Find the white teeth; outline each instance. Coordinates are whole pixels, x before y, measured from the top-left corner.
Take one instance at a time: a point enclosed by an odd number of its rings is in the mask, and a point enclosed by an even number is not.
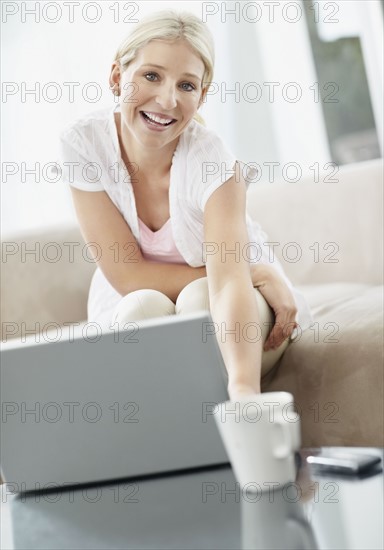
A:
[[[151,120],[157,123],[164,125],[169,124],[174,119],[164,119],[159,117],[155,115],[150,113],[144,112],[145,115]]]

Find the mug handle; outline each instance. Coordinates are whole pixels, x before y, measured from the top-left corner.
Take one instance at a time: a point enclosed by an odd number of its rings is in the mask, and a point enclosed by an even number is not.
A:
[[[297,422],[293,422],[289,423],[289,426],[291,430],[293,450],[295,451],[299,451],[301,447],[301,421],[299,416]]]
[[[278,420],[276,419],[273,425],[273,434],[272,438],[273,456],[278,459],[283,459],[287,457],[291,454],[294,449],[295,437],[290,425],[287,424],[287,422]]]

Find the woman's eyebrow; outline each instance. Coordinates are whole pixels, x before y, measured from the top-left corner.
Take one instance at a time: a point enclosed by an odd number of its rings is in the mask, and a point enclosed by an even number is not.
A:
[[[160,65],[154,64],[145,64],[140,67],[142,68],[147,67],[154,68],[158,68],[164,70],[166,70],[166,67]],[[192,73],[183,73],[182,77],[183,76],[186,76],[194,78],[198,80],[200,80],[200,77]]]

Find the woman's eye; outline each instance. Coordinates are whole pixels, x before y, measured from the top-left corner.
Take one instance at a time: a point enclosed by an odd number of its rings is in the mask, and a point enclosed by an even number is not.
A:
[[[157,77],[157,74],[152,72],[148,73],[147,73],[144,75],[147,80],[153,82],[151,81],[155,81]]]
[[[186,82],[184,83],[182,83],[181,86],[184,91],[191,91],[195,90],[195,86],[193,84]]]

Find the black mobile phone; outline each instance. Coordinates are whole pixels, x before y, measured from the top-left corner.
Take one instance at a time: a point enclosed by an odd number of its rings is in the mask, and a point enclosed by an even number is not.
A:
[[[324,449],[319,454],[308,456],[306,460],[316,471],[346,474],[358,474],[367,472],[372,468],[381,463],[381,457],[376,455],[361,453],[357,452],[357,451]]]

